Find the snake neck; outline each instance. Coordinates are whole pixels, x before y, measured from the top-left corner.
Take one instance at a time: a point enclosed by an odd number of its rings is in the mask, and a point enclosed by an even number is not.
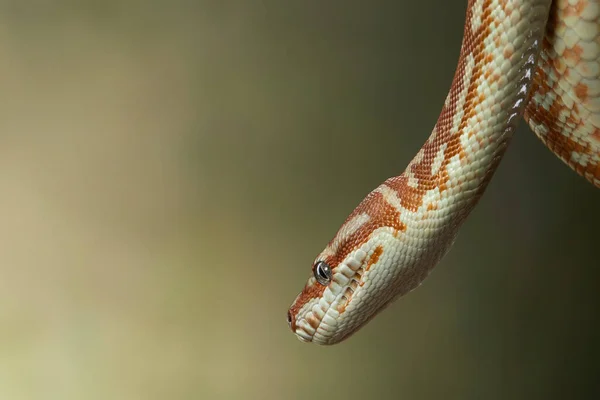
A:
[[[543,0],[524,2],[501,2],[504,6],[486,7],[489,2],[470,0],[468,8],[463,40],[458,64],[452,85],[437,122],[430,136],[402,175],[389,179],[384,184],[397,192],[404,212],[424,216],[429,212],[444,208],[446,214],[436,216],[455,221],[451,225],[455,230],[478,202],[499,164],[527,103],[549,12],[551,1]],[[513,18],[517,12],[521,17]]]

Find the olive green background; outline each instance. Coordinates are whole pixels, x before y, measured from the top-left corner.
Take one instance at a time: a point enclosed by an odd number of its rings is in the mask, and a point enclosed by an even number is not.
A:
[[[348,341],[329,348],[299,342],[289,330],[284,313],[309,276],[311,263],[359,201],[386,178],[401,172],[431,131],[450,85],[459,51],[466,2],[424,1],[143,1],[18,1],[2,1],[0,10],[0,399],[529,399],[596,398],[600,393],[599,260],[600,192],[565,167],[522,124],[485,196],[464,226],[453,249],[422,287],[394,304]]]

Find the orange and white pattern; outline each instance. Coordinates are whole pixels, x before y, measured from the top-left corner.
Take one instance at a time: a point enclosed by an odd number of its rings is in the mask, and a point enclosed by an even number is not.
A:
[[[596,186],[600,186],[599,109],[600,80],[599,0],[469,0],[460,57],[452,85],[432,134],[402,174],[387,180],[367,196],[346,220],[336,235],[314,262],[311,277],[288,311],[288,323],[299,339],[320,344],[334,344],[350,336],[395,299],[417,287],[450,248],[462,223],[479,200],[501,159],[517,124],[523,115],[537,135],[562,159]]]
[[[600,186],[600,28],[598,21],[600,16],[600,6],[597,1],[575,1],[561,0],[553,3],[551,12],[533,85],[532,97],[526,109],[525,118],[533,131],[558,157],[596,186]]]

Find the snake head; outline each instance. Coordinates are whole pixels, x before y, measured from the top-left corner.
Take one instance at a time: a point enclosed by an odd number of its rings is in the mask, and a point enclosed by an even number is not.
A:
[[[420,244],[410,238],[410,231],[400,217],[400,206],[395,206],[394,195],[386,183],[369,194],[347,219],[333,239],[312,264],[311,274],[306,284],[289,309],[287,316],[289,326],[300,340],[324,345],[337,343],[347,338],[359,329],[397,297],[413,289],[424,279],[426,268],[414,268],[417,250],[414,246]]]

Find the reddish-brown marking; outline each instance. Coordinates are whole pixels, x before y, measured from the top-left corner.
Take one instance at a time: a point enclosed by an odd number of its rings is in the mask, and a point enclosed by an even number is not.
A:
[[[572,48],[566,48],[563,53],[563,57],[573,62],[573,63],[577,63],[581,60],[581,56],[583,52],[583,50],[581,46],[580,45],[576,45]]]
[[[373,265],[378,261],[380,257],[383,252],[383,247],[381,246],[377,246],[367,262],[365,269],[367,272],[371,267]]]
[[[566,64],[562,58],[556,58],[552,60],[552,65],[554,69],[562,74],[564,74],[568,73],[568,69],[566,68]]]
[[[600,130],[599,128],[595,128],[594,132],[590,135],[592,139],[594,139],[600,146]]]
[[[497,35],[494,39],[494,43],[497,48],[500,47],[501,43],[501,38],[498,36]]]
[[[312,328],[317,329],[319,325],[320,321],[312,314],[310,314],[310,315],[307,319],[307,321]]]
[[[587,100],[588,92],[588,86],[582,83],[578,83],[574,88],[576,96],[582,101],[586,101]]]
[[[407,230],[407,225],[402,222],[403,221],[398,221],[398,225],[397,229],[394,230],[404,232]]]
[[[575,4],[568,4],[566,8],[565,8],[563,12],[565,17],[570,16],[579,16],[584,11],[586,3],[586,2],[581,0]]]
[[[340,314],[344,313],[348,305],[349,304],[353,294],[354,293],[352,289],[348,287],[344,292],[345,302],[339,304],[337,308],[337,310]]]

